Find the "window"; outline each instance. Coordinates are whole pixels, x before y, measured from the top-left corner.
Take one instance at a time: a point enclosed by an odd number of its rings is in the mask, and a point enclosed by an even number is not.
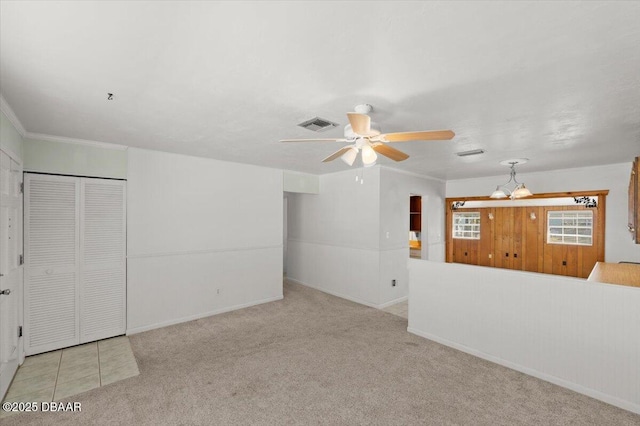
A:
[[[547,221],[547,243],[552,244],[593,245],[593,211],[549,211]]]
[[[453,215],[453,238],[460,239],[480,239],[480,212],[455,212]]]

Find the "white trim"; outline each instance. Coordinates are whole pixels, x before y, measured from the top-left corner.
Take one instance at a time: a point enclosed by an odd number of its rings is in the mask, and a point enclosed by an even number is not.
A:
[[[280,169],[283,171],[283,175],[286,172],[292,174],[305,176],[305,175],[309,176],[318,177],[322,176],[322,174],[313,174],[315,173],[297,171],[286,169]]]
[[[382,169],[384,169],[406,175],[425,179],[433,180],[442,183],[446,183],[446,180],[427,175],[424,175],[419,173],[397,169],[389,166],[383,165],[378,166]]]
[[[127,150],[129,146],[110,143],[88,140],[72,138],[35,133],[30,132],[26,132],[23,136],[26,138],[30,139],[54,142],[66,143],[80,145],[98,147],[107,149],[120,150]]]
[[[640,415],[640,405],[608,395],[603,393],[551,375],[496,357],[477,350],[419,330],[411,327],[407,327],[408,332],[458,350],[523,373],[557,385],[591,397]]]
[[[199,319],[244,308],[275,301],[282,300],[283,296],[282,295],[269,298],[232,306],[219,309],[199,314],[189,316],[173,320],[166,321],[159,323],[146,326],[132,328],[126,330],[126,335],[130,335],[152,330]]]
[[[378,252],[382,250],[377,247],[372,248],[355,245],[343,244],[337,244],[320,242],[300,240],[295,238],[288,238],[287,242],[315,245],[344,248],[360,250],[367,251],[371,251]],[[391,248],[388,250],[393,250],[403,248],[408,248],[408,244],[406,247]]]
[[[358,250],[380,252],[393,251],[409,249],[409,244],[407,239],[407,245],[396,245],[389,247],[375,247],[373,248],[356,245],[342,244],[328,243],[302,240],[294,238],[288,238],[286,242],[289,242],[314,245],[352,249]]]
[[[21,136],[24,137],[26,133],[26,131],[22,124],[2,94],[0,94],[0,110],[5,114],[8,119],[13,125]]]
[[[128,254],[126,259],[133,259],[157,257],[182,256],[188,255],[201,254],[225,252],[230,252],[245,251],[269,249],[277,248],[281,249],[284,245],[280,244],[278,245],[258,246],[229,248],[211,249],[192,250],[186,251],[156,253],[136,254]]]
[[[4,147],[5,148],[0,149],[0,151],[4,152],[7,156],[17,163],[23,169],[23,165],[22,161],[16,153]]]
[[[396,304],[403,302],[408,300],[408,296],[404,296],[382,304],[378,305],[378,309],[383,309]]]
[[[302,285],[328,294],[360,304],[373,308],[379,308],[379,305],[374,304],[360,299],[349,296],[336,292],[331,291],[323,288],[300,281],[290,277],[286,277],[285,279],[296,284]]]

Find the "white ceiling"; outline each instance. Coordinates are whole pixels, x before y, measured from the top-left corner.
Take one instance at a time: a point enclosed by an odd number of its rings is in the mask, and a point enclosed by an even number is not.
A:
[[[316,115],[346,125],[345,113],[363,101],[374,105],[372,116],[386,132],[451,128],[458,135],[449,142],[411,142],[394,145],[412,156],[399,164],[385,158],[378,163],[447,180],[508,173],[498,161],[519,156],[531,159],[519,171],[535,171],[631,161],[640,151],[640,2],[248,2],[0,2],[0,90],[28,132],[99,141],[320,174],[347,169],[343,162],[321,163],[321,159],[340,148],[340,144],[281,144],[279,138],[341,137],[342,129],[316,134],[295,125]],[[462,159],[455,152],[482,147],[484,155]],[[114,92],[115,101],[106,101],[106,92]]]

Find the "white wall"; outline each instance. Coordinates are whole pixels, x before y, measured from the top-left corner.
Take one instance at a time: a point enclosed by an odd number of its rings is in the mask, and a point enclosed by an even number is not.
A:
[[[639,288],[589,282],[574,278],[457,264],[410,260],[409,331],[421,336],[574,390],[640,414],[640,292]]]
[[[631,168],[631,162],[627,163],[559,170],[535,173],[523,173],[518,170],[518,180],[525,183],[530,190],[535,193],[598,190],[606,189],[610,191],[606,201],[605,260],[609,262],[629,261],[640,262],[640,246],[633,243],[627,228],[628,220],[628,186]],[[508,178],[508,171],[505,167],[505,174],[498,176],[459,180],[451,180],[446,183],[446,197],[488,195],[494,190],[496,185],[505,182]],[[521,168],[526,169],[526,165]]]
[[[285,192],[301,193],[318,194],[320,185],[319,182],[320,181],[319,176],[305,173],[295,172],[284,170],[283,173],[283,188]]]
[[[128,149],[128,271],[127,275],[128,333],[133,333],[243,307],[282,298],[282,229],[283,225],[282,198],[282,171],[273,169],[139,149]]]
[[[347,171],[320,176],[320,193],[316,195],[308,194],[288,194],[288,227],[287,274],[288,278],[333,294],[362,303],[375,306],[379,304],[379,252],[380,206],[379,201],[380,171],[378,167],[364,169],[356,168]],[[364,183],[355,182],[356,175],[364,177]]]
[[[380,291],[379,304],[384,305],[408,296],[408,277],[407,260],[409,256],[408,236],[409,232],[409,196],[414,195],[422,195],[422,246],[423,259],[444,261],[444,234],[445,182],[438,180],[382,167],[380,179]],[[396,287],[391,286],[391,279],[396,279]]]
[[[287,194],[289,206],[288,221],[287,277],[330,293],[372,306],[380,307],[408,297],[408,278],[407,261],[409,257],[409,198],[411,194],[423,195],[423,235],[427,242],[425,252],[431,260],[444,260],[443,234],[444,230],[444,182],[377,166],[367,169],[358,168],[320,176],[320,193],[316,195],[298,194]],[[364,176],[364,183],[360,184],[354,177]],[[391,286],[391,279],[396,279],[396,287]]]
[[[89,176],[120,179],[127,179],[127,155],[125,146],[106,144],[95,145],[75,143],[53,140],[42,140],[26,138],[24,142],[25,171],[82,176]]]

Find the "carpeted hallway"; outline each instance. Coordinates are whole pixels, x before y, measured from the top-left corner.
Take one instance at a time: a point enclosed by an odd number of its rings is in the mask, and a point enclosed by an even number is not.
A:
[[[640,425],[640,416],[407,333],[407,321],[399,316],[363,306],[298,285],[286,283],[284,300],[131,336],[131,344],[140,369],[139,376],[81,394],[69,399],[82,402],[81,413],[23,413],[2,420],[5,425],[38,424],[118,425],[337,424],[372,424],[385,425],[434,424],[512,425],[517,424]]]

